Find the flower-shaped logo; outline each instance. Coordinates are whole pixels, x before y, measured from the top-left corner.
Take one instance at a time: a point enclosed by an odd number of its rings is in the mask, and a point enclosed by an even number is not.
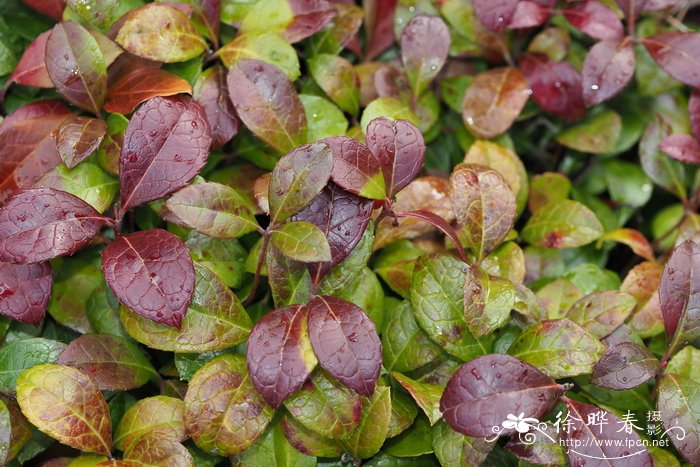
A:
[[[502,426],[507,429],[514,429],[520,433],[527,433],[529,430],[540,421],[535,418],[525,418],[524,413],[520,413],[517,417],[512,414],[507,414],[507,420],[502,422]]]

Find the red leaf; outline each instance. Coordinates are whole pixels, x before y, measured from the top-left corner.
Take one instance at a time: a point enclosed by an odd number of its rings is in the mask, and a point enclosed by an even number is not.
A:
[[[24,265],[19,265],[0,262],[0,314],[22,322],[34,325],[38,325],[44,317],[50,296],[53,280],[50,264],[46,262]]]
[[[34,184],[43,174],[61,162],[52,133],[71,113],[68,108],[63,102],[56,100],[32,102],[24,106],[7,116],[0,126],[0,203],[4,201],[11,192],[20,187],[28,187]]]
[[[401,38],[401,58],[415,96],[421,96],[426,88],[443,67],[448,56],[451,42],[450,33],[446,24],[439,16],[418,15],[409,21],[403,31]]]
[[[692,132],[696,139],[700,139],[700,91],[693,90],[690,95],[688,103],[688,108],[691,124]]]
[[[314,224],[325,234],[330,247],[332,260],[330,262],[310,263],[306,264],[314,284],[317,286],[330,269],[348,256],[360,240],[369,222],[373,207],[373,202],[346,191],[334,183],[330,183],[303,209],[291,218],[292,221],[305,221]]]
[[[22,85],[44,88],[53,88],[54,84],[49,75],[46,68],[45,58],[46,46],[51,31],[46,31],[34,39],[24,52],[20,60],[10,76],[5,87],[5,90],[12,82]]]
[[[659,149],[673,158],[687,164],[700,164],[700,142],[691,136],[686,134],[672,134],[665,138],[659,145]]]
[[[62,19],[64,8],[65,10],[65,0],[22,0],[26,5],[41,13],[50,17],[58,21]]]
[[[222,146],[233,138],[239,131],[241,124],[229,96],[228,86],[226,80],[226,72],[221,66],[215,66],[204,71],[194,85],[194,99],[203,106],[210,126],[213,141],[212,146],[216,148]]]
[[[130,208],[165,196],[182,187],[198,173],[206,163],[211,143],[210,130],[203,107],[189,98],[181,97],[156,97],[147,102],[132,116],[125,133],[120,159],[120,175],[122,206],[122,213]]]
[[[581,79],[580,73],[568,62],[559,62],[551,61],[545,54],[524,54],[520,61],[520,68],[527,78],[532,92],[532,97],[541,108],[561,118],[569,120],[577,120],[585,116],[586,111],[583,99]]]
[[[509,26],[516,10],[519,0],[472,0],[473,7],[478,18],[486,27],[494,31],[499,31]]]
[[[286,398],[302,386],[317,363],[310,346],[307,325],[308,308],[303,305],[294,305],[275,310],[264,315],[256,324],[249,335],[246,354],[247,364],[252,382],[257,390],[273,408],[279,407]]]
[[[105,248],[102,255],[102,268],[106,281],[119,301],[138,314],[155,322],[179,328],[192,298],[194,290],[195,275],[193,264],[186,247],[178,237],[161,229],[152,229],[134,233],[127,236],[119,237]]]
[[[294,18],[290,25],[285,29],[282,35],[286,39],[291,43],[295,43],[321,30],[335,15],[336,11],[332,4],[325,0],[287,0]]]
[[[572,466],[613,464],[617,467],[650,467],[654,465],[646,447],[642,446],[640,437],[634,430],[628,432],[619,428],[625,423],[614,414],[604,409],[565,398],[567,406],[569,420],[573,423],[563,432],[568,446],[576,446],[576,448],[567,450],[568,459]],[[589,420],[594,418],[596,414],[602,414],[606,423],[594,426],[589,424]],[[602,461],[591,464],[591,459],[599,459]],[[628,447],[630,442],[635,443],[632,448]],[[605,459],[615,459],[606,462]]]
[[[107,220],[86,202],[71,194],[51,188],[39,188],[22,191],[12,196],[0,210],[0,261],[28,264],[42,261],[59,256],[72,253],[88,244]]]
[[[520,0],[517,4],[511,20],[507,27],[511,29],[518,29],[535,27],[544,23],[550,17],[550,8],[535,1]]]
[[[629,21],[631,17],[637,18],[644,9],[649,0],[615,0],[623,12],[625,16],[625,18]]]
[[[111,85],[106,98],[104,109],[109,112],[125,114],[131,113],[138,104],[157,96],[169,96],[181,93],[192,94],[192,88],[188,82],[176,75],[161,69],[153,67],[139,67],[130,72]]]
[[[55,134],[56,143],[60,157],[68,168],[71,169],[93,153],[99,146],[106,134],[107,128],[105,121],[100,119],[75,116],[66,120],[60,125]]]
[[[623,24],[614,12],[609,8],[596,0],[588,0],[584,2],[577,4],[563,12],[567,20],[574,26],[595,39],[602,40],[618,40],[622,38],[624,34]]]
[[[326,296],[315,296],[309,305],[308,327],[311,343],[321,366],[332,376],[362,396],[370,397],[374,391],[382,362],[381,344],[375,326],[362,309],[351,303],[336,297]]]
[[[366,43],[365,48],[365,60],[369,61],[380,54],[394,43],[394,31],[393,27],[394,15],[398,0],[366,0],[363,4],[365,12]]]
[[[656,62],[667,72],[677,80],[695,88],[700,88],[700,33],[690,32],[669,32],[642,39],[643,43]]]
[[[370,150],[377,158],[381,164],[387,189],[388,197],[392,197],[409,183],[416,175],[422,167],[425,155],[425,144],[420,130],[411,123],[405,120],[392,120],[381,117],[373,120],[368,125],[366,135],[367,143]]]
[[[331,149],[334,159],[331,177],[334,182],[350,192],[375,199],[382,191],[381,197],[385,196],[385,190],[382,169],[379,161],[369,149],[354,138],[343,136],[324,138],[322,142],[326,143]]]
[[[517,415],[523,412],[525,417],[540,418],[550,412],[564,391],[563,387],[537,369],[512,356],[495,354],[478,357],[461,366],[447,384],[440,403],[440,408],[444,415],[445,421],[455,430],[468,436],[488,437],[493,435],[492,426],[500,427],[510,414]],[[499,434],[506,435],[514,432],[514,429],[504,429]]]
[[[632,342],[623,342],[619,344],[607,347],[605,353],[593,368],[590,382],[600,387],[616,390],[625,390],[639,386],[653,377],[659,368],[659,362],[653,354],[644,347]]]
[[[587,107],[601,103],[615,96],[627,85],[634,74],[635,66],[635,58],[633,44],[629,41],[605,40],[598,43],[592,47],[585,59],[582,72],[583,99]]]

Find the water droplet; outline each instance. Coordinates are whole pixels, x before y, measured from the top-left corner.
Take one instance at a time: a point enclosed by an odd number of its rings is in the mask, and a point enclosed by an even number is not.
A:
[[[396,20],[397,24],[403,24],[403,19],[401,18],[397,18]]]
[[[595,91],[599,89],[599,86],[597,84],[593,84],[592,86],[591,84],[591,89]]]
[[[352,332],[348,337],[348,340],[352,342],[356,342],[358,341],[358,337],[357,333]]]
[[[470,372],[477,380],[481,380],[482,378],[477,369],[476,368],[472,368]]]
[[[561,87],[561,83],[557,81],[557,82],[554,83],[554,84],[556,88],[560,88]]]
[[[437,65],[431,65],[431,67],[430,67],[432,71],[438,70],[436,69],[438,68]]]
[[[198,125],[196,121],[192,121],[191,124],[192,128],[197,129],[198,127]]]
[[[138,155],[134,153],[129,153],[127,157],[127,160],[132,163],[138,161]]]
[[[474,121],[472,117],[467,117],[467,119],[466,119],[468,124],[470,125],[474,125]]]
[[[181,155],[179,154],[175,154],[174,157],[174,161],[177,162],[182,162],[183,159]]]
[[[504,18],[500,16],[497,19],[497,20],[499,23],[503,23],[504,22]]]

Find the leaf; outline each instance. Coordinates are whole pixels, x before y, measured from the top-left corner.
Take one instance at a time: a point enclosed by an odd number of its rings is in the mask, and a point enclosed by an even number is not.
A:
[[[153,378],[157,378],[157,373],[139,348],[127,339],[107,334],[86,334],[70,342],[58,357],[57,364],[70,366],[76,368],[92,378],[101,390],[118,391],[125,391],[141,387]]]
[[[176,75],[162,69],[151,67],[140,67],[132,70],[122,76],[109,87],[104,105],[106,111],[114,113],[129,114],[141,103],[158,96],[170,96],[182,93],[192,94],[192,88],[188,82]]]
[[[530,212],[534,212],[539,208],[549,203],[559,202],[568,198],[571,188],[571,181],[564,175],[557,172],[546,172],[532,177],[530,184],[528,207]]]
[[[353,4],[335,3],[336,14],[332,21],[316,34],[309,38],[309,49],[311,52],[310,57],[321,53],[338,54],[347,46],[353,47],[352,42],[362,24],[363,20],[364,12],[362,8]]]
[[[283,426],[281,422],[276,422],[269,427],[263,436],[250,448],[236,456],[232,460],[232,464],[243,466],[261,466],[265,465],[283,467],[313,467],[316,463],[316,459],[307,454],[302,452],[294,447],[288,440],[285,435]]]
[[[644,347],[631,342],[623,342],[614,346],[608,347],[598,363],[593,367],[590,382],[600,387],[615,390],[622,390],[634,388],[654,377],[659,367],[659,362],[654,355]]]
[[[349,439],[340,440],[344,447],[356,458],[370,458],[378,452],[385,440],[388,431],[391,415],[391,405],[390,388],[386,386],[379,386],[370,398],[362,398],[362,409],[360,423]]]
[[[56,268],[54,285],[48,307],[49,314],[60,324],[80,333],[89,333],[94,331],[87,316],[87,299],[92,292],[104,283],[97,263],[93,257],[76,257],[69,261],[65,261]],[[68,336],[72,339],[74,335]],[[76,293],[77,289],[81,293]]]
[[[615,0],[627,20],[630,21],[634,18],[637,18],[642,12],[646,10],[647,4],[655,0]]]
[[[118,182],[95,165],[84,161],[72,170],[68,169],[64,164],[60,164],[42,176],[35,184],[35,188],[54,188],[74,195],[85,201],[99,212],[104,212],[111,206],[118,191]]]
[[[349,255],[340,263],[330,270],[319,285],[318,291],[325,295],[333,295],[346,291],[355,284],[357,284],[356,280],[364,273],[367,264],[371,255],[371,247],[374,236],[373,232],[374,228],[371,222],[364,232],[359,242]]]
[[[43,338],[28,338],[4,344],[0,350],[0,392],[7,394],[14,394],[16,391],[17,379],[20,374],[25,370],[41,364],[55,363],[60,354],[66,346],[62,343],[57,341]]]
[[[603,235],[603,228],[595,214],[582,204],[572,200],[562,200],[555,203],[547,204],[538,208],[533,214],[521,232],[522,238],[527,242],[534,245],[549,248],[567,248],[578,247],[590,243]]]
[[[632,42],[613,39],[600,41],[592,47],[583,64],[582,75],[583,98],[587,108],[610,99],[621,91],[629,82],[634,75],[635,65],[634,48]]]
[[[379,161],[383,172],[389,198],[393,198],[397,193],[411,182],[422,167],[425,155],[425,145],[420,130],[407,120],[391,120],[383,117],[371,120],[366,131],[367,146]]]
[[[288,442],[298,451],[311,456],[326,457],[338,457],[345,451],[337,441],[324,437],[305,427],[291,416],[284,414],[281,418],[280,425]]]
[[[668,350],[667,354],[671,355],[687,343],[700,336],[700,303],[700,289],[697,278],[700,271],[700,246],[690,239],[684,242],[674,249],[664,269],[659,286],[659,295],[661,310],[662,311]]]
[[[26,105],[5,117],[0,128],[0,202],[4,202],[11,193],[20,187],[33,185],[44,173],[57,165],[61,160],[58,153],[52,133],[70,114],[68,107],[60,101],[56,100],[34,102]]]
[[[653,464],[647,448],[642,445],[639,435],[633,430],[630,432],[616,428],[624,423],[616,415],[609,411],[593,405],[589,405],[566,398],[564,399],[571,422],[571,426],[564,435],[568,445],[579,445],[577,449],[568,449],[567,454],[569,461],[572,465],[581,465],[581,463],[587,463],[592,459],[620,459],[615,461],[606,461],[609,463],[613,462],[624,465],[651,467]],[[586,423],[595,413],[599,413],[606,420],[608,424],[598,425],[598,429]],[[626,443],[635,443],[631,449]]]
[[[247,370],[244,358],[238,355],[226,354],[212,360],[201,368],[190,381],[185,399],[187,431],[200,448],[212,452],[227,455],[240,453],[250,447],[262,434],[272,418],[274,411],[255,389]]]
[[[160,229],[151,229],[120,237],[105,248],[102,255],[102,268],[106,281],[118,299],[136,313],[155,322],[179,328],[192,298],[195,286],[195,272],[187,248],[176,236]]]
[[[365,12],[365,19],[364,23],[367,39],[365,47],[365,60],[371,60],[380,54],[394,43],[393,21],[398,0],[387,0],[383,1],[375,0],[369,0],[362,4]]]
[[[211,237],[224,239],[229,238],[236,238],[258,229],[258,225],[253,215],[248,208],[243,198],[233,189],[227,186],[211,182],[205,182],[187,186],[174,193],[166,202],[164,206],[178,218],[176,223],[195,230]]]
[[[70,21],[56,24],[46,44],[46,68],[59,93],[63,95],[68,101],[77,106],[99,116],[105,97],[107,88],[107,78],[106,67],[102,53],[94,37],[83,27]]]
[[[243,19],[240,29],[245,32],[254,31],[267,31],[271,30],[279,33],[291,43],[296,43],[322,29],[335,15],[335,10],[330,2],[323,0],[260,0]]]
[[[53,88],[54,84],[47,71],[45,57],[46,47],[51,31],[45,31],[37,36],[27,47],[22,56],[9,77],[0,95],[4,95],[4,92],[11,83],[16,83],[21,85],[38,87],[43,88]]]
[[[608,153],[614,150],[622,131],[622,120],[619,114],[611,110],[607,110],[596,114],[587,116],[579,123],[562,131],[556,136],[556,140],[564,146],[582,152],[597,154],[603,154]]]
[[[255,32],[239,34],[229,43],[223,46],[217,53],[219,57],[227,69],[239,60],[258,60],[275,66],[283,71],[290,81],[295,81],[300,75],[300,68],[298,56],[296,51],[289,42],[274,32],[268,31],[264,32]]]
[[[115,431],[114,444],[117,449],[125,451],[141,438],[148,436],[155,436],[172,439],[176,441],[184,441],[187,437],[185,422],[185,405],[182,400],[161,395],[161,396],[148,397],[137,401],[125,411]]]
[[[480,465],[487,457],[494,445],[481,438],[475,438],[466,436],[454,430],[444,422],[440,422],[434,426],[432,440],[435,455],[442,466],[462,465],[460,466]]]
[[[655,61],[667,72],[676,79],[694,88],[700,87],[700,72],[698,72],[698,51],[700,51],[700,34],[693,32],[668,32],[642,39],[642,42]]]
[[[530,437],[526,440],[518,435],[513,434],[504,447],[522,461],[528,462],[541,465],[566,465],[566,452],[561,443],[560,428],[552,424],[545,423],[542,427],[530,432],[534,437]]]
[[[625,228],[621,228],[619,229],[615,229],[604,234],[600,239],[600,241],[615,241],[629,246],[635,254],[649,261],[654,261],[655,258],[652,247],[644,235],[637,230]]]
[[[25,265],[0,262],[0,315],[29,324],[38,325],[44,317],[51,293],[53,282],[52,271],[49,262],[36,263]]]
[[[528,83],[526,78],[519,70],[509,67],[495,68],[477,75],[473,82],[466,90],[462,104],[462,115],[464,123],[471,134],[478,138],[487,139],[495,137],[509,129],[522,110],[528,98]]]
[[[586,113],[583,97],[580,72],[567,61],[552,61],[545,55],[538,53],[524,54],[520,60],[520,69],[526,77],[532,91],[532,98],[542,109],[564,119],[573,121],[581,119]]]
[[[72,253],[89,243],[107,220],[84,201],[70,194],[50,188],[40,188],[22,191],[11,197],[0,209],[0,261],[19,263],[33,263]]]
[[[304,305],[293,305],[272,311],[263,316],[254,326],[248,339],[246,355],[248,367],[253,385],[273,408],[279,407],[286,398],[302,386],[318,362],[313,352],[307,328],[308,308]]]
[[[302,104],[291,82],[282,71],[273,65],[257,60],[238,60],[229,70],[227,81],[231,100],[241,120],[254,135],[280,152],[287,152],[306,141],[307,121]]]
[[[493,31],[499,31],[509,26],[511,22],[518,4],[519,0],[473,0],[472,3],[476,14],[481,23]]]
[[[226,80],[226,72],[221,66],[214,66],[204,71],[198,78],[194,85],[193,95],[195,100],[201,104],[204,108],[211,131],[213,141],[212,148],[217,148],[227,143],[238,133],[241,123],[230,99],[228,86]]]
[[[692,346],[686,346],[677,353],[669,360],[664,373],[686,377],[697,382],[700,381],[700,365],[698,367],[700,351]]]
[[[112,439],[110,416],[106,402],[95,383],[88,377],[79,371],[70,367],[48,364],[41,364],[25,371],[17,378],[17,400],[23,413],[29,421],[43,432],[63,443],[79,450],[110,455]]]
[[[586,296],[574,303],[568,311],[566,316],[572,321],[578,324],[595,336],[601,338],[606,336],[612,332],[619,326],[624,323],[636,305],[636,301],[633,296],[623,292],[610,290],[606,291],[595,292]]]
[[[120,27],[116,36],[116,42],[126,50],[138,56],[152,60],[168,63],[181,62],[192,59],[206,50],[206,43],[186,15],[177,9],[163,4],[156,3],[145,5],[128,13]]]
[[[415,96],[420,96],[440,71],[446,62],[451,43],[449,31],[444,21],[438,16],[418,15],[408,22],[401,35],[401,56],[411,88]]]
[[[466,277],[464,285],[464,316],[471,333],[476,337],[482,337],[505,325],[510,317],[510,311],[514,308],[516,296],[516,290],[509,280],[490,275],[475,266],[470,266],[466,273]]]
[[[387,439],[392,438],[406,431],[414,422],[418,414],[418,409],[410,396],[398,391],[392,391],[391,396],[391,408],[392,412],[389,430],[387,434]]]
[[[67,6],[81,18],[86,22],[99,28],[106,28],[111,24],[114,18],[113,16],[118,5],[118,2],[114,0],[66,0]]]
[[[653,182],[681,199],[686,199],[685,178],[685,171],[682,164],[670,158],[659,150],[659,146],[662,142],[671,132],[671,126],[662,116],[657,114],[652,122],[649,123],[639,143],[639,155],[640,163],[644,171]]]
[[[700,143],[692,136],[684,134],[672,134],[664,139],[659,146],[659,149],[673,158],[681,162],[689,164],[700,164]]]
[[[700,463],[700,424],[697,420],[700,416],[700,395],[697,382],[682,376],[666,374],[659,379],[658,388],[657,410],[661,412],[661,419],[670,439],[678,451],[692,464]],[[680,427],[681,431],[675,427]]]
[[[545,320],[530,327],[520,334],[508,349],[508,353],[527,363],[533,365],[552,378],[563,378],[590,373],[594,364],[602,357],[605,348],[598,339],[583,328],[567,319]]]
[[[478,357],[463,365],[449,381],[441,398],[440,407],[446,422],[455,430],[468,436],[489,437],[493,435],[492,426],[500,427],[509,414],[522,413],[527,417],[539,419],[551,411],[559,398],[564,392],[564,388],[537,369],[511,356],[494,354]],[[503,428],[497,434],[505,435],[515,432],[512,428]]]
[[[360,397],[349,389],[319,369],[317,369],[300,389],[289,397],[284,403],[285,407],[294,418],[298,422],[308,429],[326,438],[338,439],[348,438],[359,424],[362,404]]]
[[[386,195],[385,181],[379,161],[366,146],[360,143],[354,138],[343,136],[337,136],[321,140],[330,147],[333,155],[333,168],[330,176],[336,184],[352,193],[368,198],[377,199],[383,199]]]
[[[385,314],[384,327],[381,337],[383,356],[383,364],[389,371],[404,372],[415,370],[436,359],[441,353],[440,349],[419,326],[413,314],[410,302],[406,300],[397,306],[388,308]]]
[[[353,115],[358,115],[360,103],[359,86],[359,79],[353,66],[348,60],[340,56],[325,54],[320,54],[308,59],[309,70],[313,78],[319,86],[331,99],[335,103],[343,110]]]
[[[304,263],[294,261],[283,254],[273,244],[268,248],[264,268],[267,268],[268,282],[271,290],[274,306],[279,307],[294,304],[305,304],[308,300],[312,288],[311,278]]]
[[[342,111],[334,104],[327,99],[319,96],[304,94],[300,94],[299,97],[302,103],[308,123],[307,134],[308,141],[317,141],[328,137],[345,135],[348,128],[348,123]]]
[[[369,398],[374,392],[382,361],[381,352],[381,344],[374,325],[362,309],[351,303],[335,297],[325,296],[315,296],[309,304],[308,328],[310,342],[321,366],[333,377],[359,394]]]
[[[500,244],[513,226],[515,218],[516,202],[515,197],[508,184],[497,171],[478,164],[460,164],[455,169],[450,178],[450,194],[456,218],[466,238],[466,244],[475,254],[479,260],[490,253],[494,248]]]
[[[131,445],[124,453],[123,459],[127,462],[132,462],[144,465],[166,465],[174,467],[188,467],[195,465],[193,456],[184,445],[171,438],[158,436],[153,434],[148,434]]]
[[[442,417],[442,413],[440,409],[440,400],[443,394],[444,388],[435,384],[418,382],[406,376],[396,372],[391,372],[392,375],[411,396],[418,405],[423,411],[430,421],[430,425],[435,425]]]
[[[596,0],[588,0],[563,10],[565,18],[574,26],[595,39],[601,40],[617,40],[622,39],[624,32],[622,23],[613,10],[604,4]]]
[[[62,122],[57,129],[55,138],[59,154],[61,158],[69,169],[73,168],[93,153],[99,146],[106,134],[107,128],[106,124],[103,120],[77,116],[68,119]]]
[[[286,220],[310,203],[323,188],[329,180],[333,164],[333,157],[330,147],[322,142],[317,142],[298,147],[283,157],[274,168],[269,189],[269,200],[272,223]]]
[[[318,227],[308,222],[298,221],[284,224],[280,229],[273,231],[271,236],[273,244],[283,254],[296,261],[308,262],[331,261],[331,252],[324,234]]]
[[[201,105],[190,99],[179,97],[155,97],[139,108],[130,121],[125,133],[120,157],[121,213],[133,207],[165,196],[182,187],[198,173],[206,163],[212,139],[205,112]]]
[[[236,296],[211,270],[195,262],[195,278],[194,295],[179,329],[168,325],[160,324],[139,315],[125,306],[120,309],[121,322],[132,337],[151,348],[171,352],[205,352],[229,348],[245,340],[252,325],[249,317]]]

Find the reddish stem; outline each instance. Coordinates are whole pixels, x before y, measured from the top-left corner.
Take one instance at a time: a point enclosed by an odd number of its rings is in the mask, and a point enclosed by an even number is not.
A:
[[[467,259],[466,253],[455,231],[450,224],[441,217],[427,210],[415,210],[412,211],[395,214],[397,218],[404,218],[411,217],[430,223],[446,235],[452,242],[457,250],[460,259],[466,263]]]
[[[248,306],[255,296],[259,282],[260,275],[265,258],[270,239],[270,234],[266,231],[263,237],[263,242],[257,264],[255,274],[251,288],[243,303],[244,306]]]

